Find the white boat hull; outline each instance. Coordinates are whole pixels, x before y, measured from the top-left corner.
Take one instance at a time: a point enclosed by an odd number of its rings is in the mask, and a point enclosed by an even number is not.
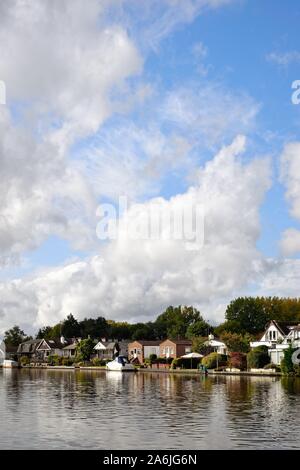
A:
[[[122,363],[118,361],[118,358],[115,359],[115,360],[108,362],[106,366],[107,370],[125,372],[134,372],[135,370],[134,366],[133,365],[128,363],[129,362]]]

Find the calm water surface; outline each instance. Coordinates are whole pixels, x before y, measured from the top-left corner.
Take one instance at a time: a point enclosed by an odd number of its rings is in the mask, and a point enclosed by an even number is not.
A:
[[[155,449],[222,449],[245,448],[267,449],[274,448],[300,448],[300,379],[279,379],[256,377],[212,377],[171,375],[154,373],[121,374],[117,372],[96,371],[22,370],[0,370],[0,448],[51,449],[61,448],[68,449],[78,448],[97,449],[132,449],[136,448]]]

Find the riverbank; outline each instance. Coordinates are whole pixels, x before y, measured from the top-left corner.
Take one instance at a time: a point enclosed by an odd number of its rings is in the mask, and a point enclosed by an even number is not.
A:
[[[263,369],[258,369],[254,371],[239,371],[235,370],[229,371],[216,371],[211,369],[207,371],[207,375],[222,376],[248,376],[279,377],[284,375],[280,372],[276,372]],[[32,369],[55,370],[64,370],[79,371],[83,370],[94,371],[105,371],[107,370],[105,366],[82,366],[78,367],[70,366],[44,366],[40,365],[36,366],[30,366],[20,366],[19,369]],[[135,372],[146,373],[173,374],[183,374],[200,375],[206,375],[202,373],[197,369],[189,369],[153,368],[147,367],[149,368],[136,368]]]

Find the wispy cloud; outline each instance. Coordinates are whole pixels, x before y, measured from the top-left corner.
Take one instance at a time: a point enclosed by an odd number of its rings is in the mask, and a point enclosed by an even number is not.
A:
[[[267,55],[266,58],[269,62],[272,62],[280,66],[286,67],[293,63],[300,63],[300,52],[295,50],[291,51],[279,53],[281,52],[272,52]]]

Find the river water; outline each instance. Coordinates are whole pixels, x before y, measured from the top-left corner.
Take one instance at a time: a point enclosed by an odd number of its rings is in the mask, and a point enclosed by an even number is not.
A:
[[[0,370],[0,449],[204,449],[291,449],[300,448],[300,379],[257,377],[207,376],[154,373],[124,373],[100,371],[46,370]]]

